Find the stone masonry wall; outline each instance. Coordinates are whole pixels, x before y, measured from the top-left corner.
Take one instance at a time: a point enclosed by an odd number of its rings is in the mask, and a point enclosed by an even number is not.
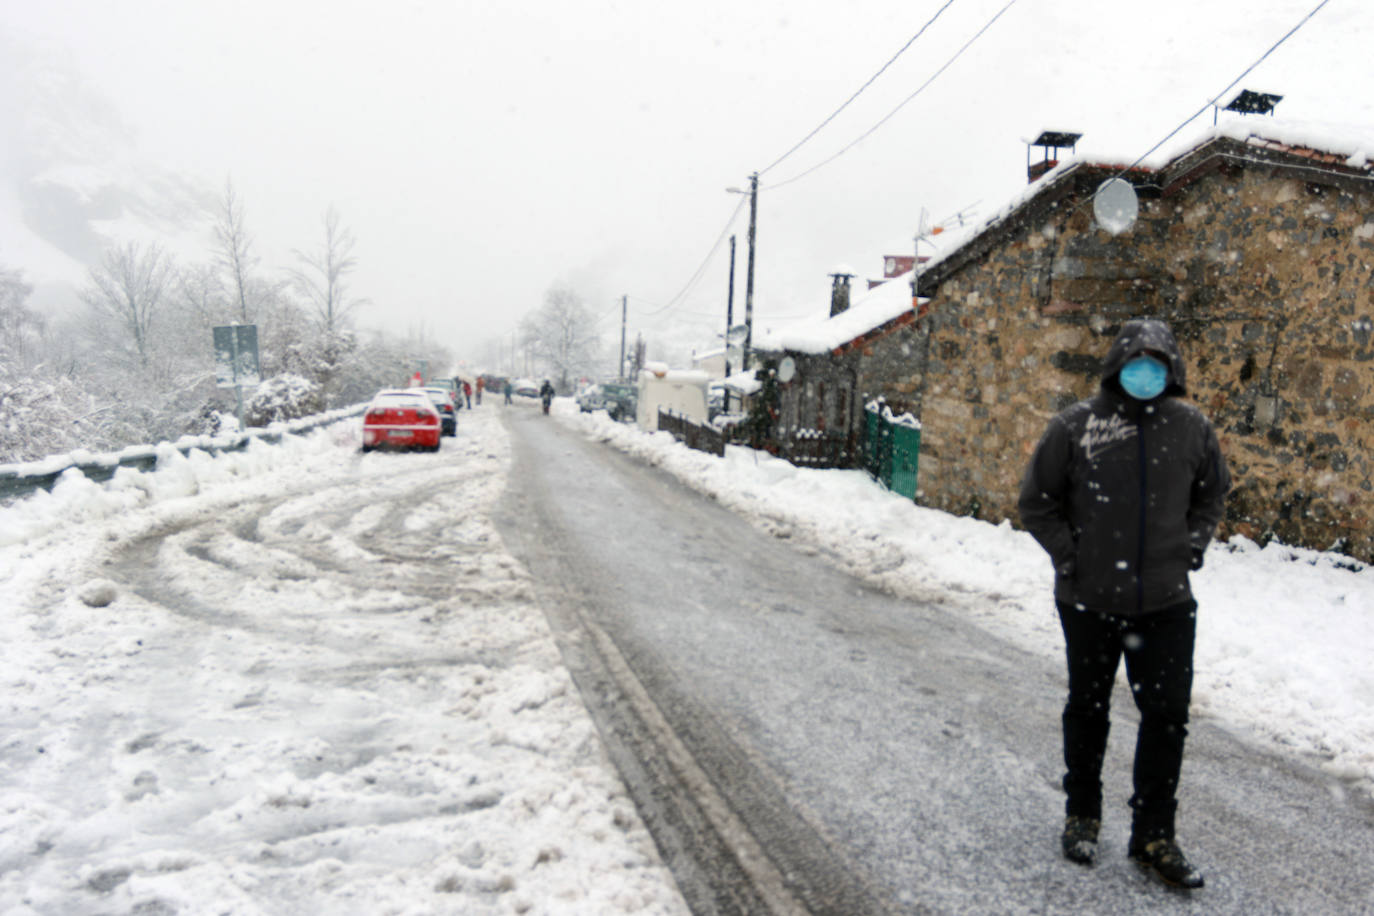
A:
[[[1374,318],[1374,194],[1260,169],[1231,167],[1196,179],[1171,196],[1143,200],[1136,227],[1116,238],[1095,227],[1081,198],[1072,196],[1004,239],[990,254],[942,280],[921,331],[930,337],[920,385],[923,427],[918,499],[926,505],[996,521],[1015,517],[1015,500],[1022,470],[1048,419],[1061,408],[1097,390],[1099,364],[1124,319],[1154,316],[1170,323],[1184,352],[1190,397],[1213,419],[1236,483],[1220,536],[1236,534],[1322,549],[1336,547],[1364,561],[1374,561]]]
[[[918,330],[915,324],[904,324],[838,355],[826,354],[817,356],[794,354],[797,365],[796,381],[780,387],[781,415],[779,431],[784,437],[796,428],[810,429],[818,426],[818,418],[824,414],[827,431],[842,431],[847,423],[849,431],[861,440],[864,430],[863,407],[876,397],[884,397],[895,413],[915,412],[915,400],[920,379]],[[842,392],[853,400],[853,410],[847,410],[830,397],[821,405],[820,384],[830,396]],[[888,282],[908,283],[905,278]]]

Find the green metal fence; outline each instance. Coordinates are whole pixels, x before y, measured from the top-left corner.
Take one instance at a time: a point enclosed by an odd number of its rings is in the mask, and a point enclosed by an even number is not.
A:
[[[917,473],[921,431],[919,425],[904,418],[897,420],[880,400],[867,406],[863,454],[864,468],[887,488],[908,498],[914,498],[917,486]]]

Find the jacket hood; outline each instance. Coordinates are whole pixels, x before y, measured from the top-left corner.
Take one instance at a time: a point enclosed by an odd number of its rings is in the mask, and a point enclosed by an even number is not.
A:
[[[1131,319],[1124,324],[1103,362],[1101,378],[1102,386],[1121,391],[1117,376],[1127,361],[1145,351],[1153,351],[1167,356],[1169,375],[1168,383],[1162,396],[1180,396],[1186,394],[1186,371],[1178,345],[1168,325],[1158,319]]]

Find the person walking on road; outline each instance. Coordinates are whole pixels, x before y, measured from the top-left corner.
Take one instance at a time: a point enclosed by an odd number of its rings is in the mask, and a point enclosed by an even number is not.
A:
[[[510,405],[512,402],[513,387],[511,381],[507,378],[504,382],[503,388],[504,400],[504,405]]]
[[[550,406],[555,395],[555,391],[554,387],[548,379],[544,379],[539,392],[542,405],[543,413],[549,414]]]
[[[1185,366],[1171,329],[1156,319],[1126,321],[1104,360],[1098,393],[1052,417],[1033,454],[1019,490],[1018,510],[1024,526],[1048,553],[1055,569],[1054,594],[1066,645],[1069,696],[1062,715],[1066,816],[1061,841],[1063,855],[1076,863],[1092,865],[1096,855],[1102,803],[1101,769],[1108,739],[1110,697],[1122,655],[1140,719],[1134,758],[1130,858],[1172,886],[1202,888],[1205,878],[1185,856],[1175,840],[1176,801],[1189,713],[1197,609],[1188,574],[1202,568],[1204,553],[1223,515],[1230,478],[1213,426],[1198,408],[1177,399],[1186,393]]]
[[[472,386],[465,378],[462,382],[462,389],[467,409],[471,410],[472,404]]]
[[[477,379],[476,388],[476,402],[479,406],[481,405],[483,389],[485,384],[484,377],[479,375]]]

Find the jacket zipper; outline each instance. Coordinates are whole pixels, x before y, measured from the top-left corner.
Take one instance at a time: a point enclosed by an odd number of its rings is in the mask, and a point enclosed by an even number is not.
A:
[[[1136,570],[1136,582],[1137,614],[1143,613],[1144,577],[1144,567],[1148,481],[1147,451],[1145,441],[1145,428],[1142,414],[1136,419],[1138,446],[1138,457],[1140,469],[1139,478],[1138,527],[1138,550]]]

